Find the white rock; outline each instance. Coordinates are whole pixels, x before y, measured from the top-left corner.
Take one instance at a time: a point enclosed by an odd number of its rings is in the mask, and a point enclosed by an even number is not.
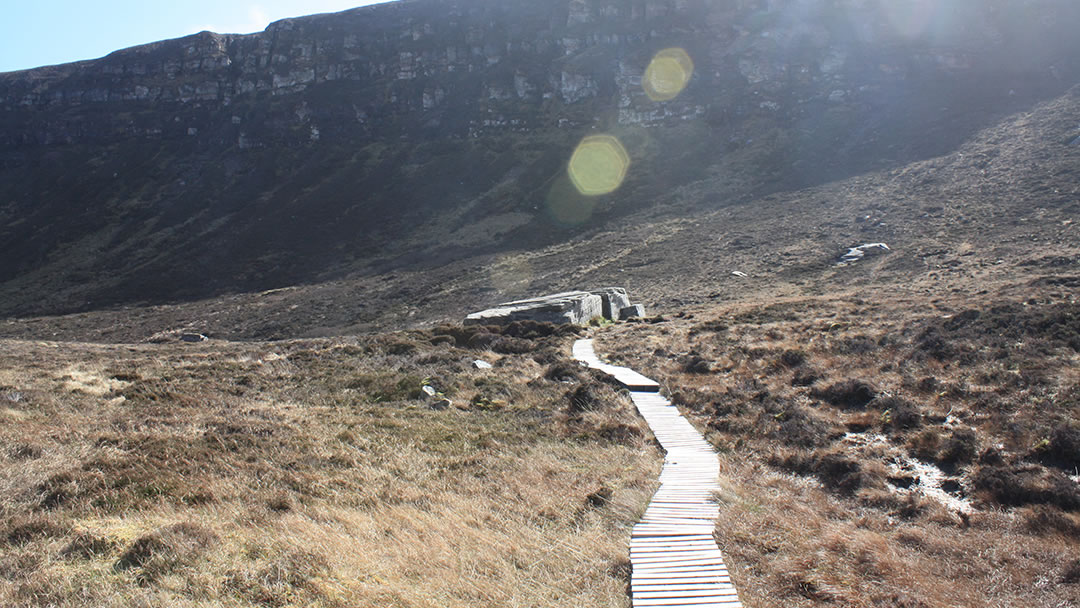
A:
[[[843,265],[854,263],[866,257],[889,253],[893,250],[885,243],[869,243],[850,248],[841,258],[838,264]]]

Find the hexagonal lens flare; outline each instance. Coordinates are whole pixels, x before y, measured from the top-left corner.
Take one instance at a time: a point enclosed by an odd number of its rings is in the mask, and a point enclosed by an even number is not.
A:
[[[621,143],[616,137],[609,135],[595,135],[586,137],[579,143],[570,160],[568,167],[568,174],[574,185],[581,194],[591,196],[613,193],[621,185],[627,174],[630,163],[629,156]]]
[[[675,98],[682,92],[689,83],[693,73],[694,67],[693,61],[685,50],[681,48],[668,48],[657,53],[646,69],[642,81],[642,85],[647,95],[654,101],[667,101]]]

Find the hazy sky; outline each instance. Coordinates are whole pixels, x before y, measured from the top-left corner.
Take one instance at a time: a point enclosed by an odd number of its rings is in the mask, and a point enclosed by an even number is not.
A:
[[[271,21],[308,14],[339,11],[386,0],[170,0],[5,0],[0,11],[0,72],[101,57],[115,50],[155,41],[183,36],[205,30],[221,33],[249,33],[263,30]]]

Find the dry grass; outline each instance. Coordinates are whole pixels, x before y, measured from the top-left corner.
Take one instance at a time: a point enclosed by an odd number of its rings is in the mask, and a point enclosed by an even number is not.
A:
[[[0,362],[0,492],[7,498],[0,509],[0,605],[9,606],[214,606],[628,606],[626,547],[630,526],[643,509],[660,464],[626,398],[587,374],[549,380],[551,369],[565,363],[570,341],[540,327],[470,350],[460,329],[356,339],[257,344],[130,346],[4,342]],[[431,386],[454,402],[450,409],[432,410],[421,386]],[[583,387],[596,399],[582,410],[569,397]],[[497,354],[510,343],[531,346],[530,356]],[[496,364],[493,370],[477,370],[470,363],[478,356]]]
[[[886,291],[780,300],[762,306],[751,302],[683,311],[665,322],[622,325],[600,336],[598,350],[658,378],[722,454],[726,490],[719,496],[724,506],[716,533],[747,606],[1060,606],[1080,604],[1076,559],[1080,559],[1080,484],[1077,479],[1080,415],[1080,307],[1065,294],[1027,287],[1022,301],[987,295],[901,299]]]

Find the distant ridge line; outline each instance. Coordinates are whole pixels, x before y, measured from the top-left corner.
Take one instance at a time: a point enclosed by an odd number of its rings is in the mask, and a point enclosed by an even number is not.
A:
[[[596,354],[593,340],[577,340],[572,348],[574,358],[590,367],[607,373],[630,390],[633,401],[666,453],[664,466],[660,476],[661,486],[654,495],[642,519],[633,529],[630,545],[632,607],[638,608],[741,608],[742,604],[724,562],[722,553],[711,536],[720,507],[712,498],[719,487],[719,464],[715,451],[666,398],[660,394],[658,383],[628,368],[603,363]]]

